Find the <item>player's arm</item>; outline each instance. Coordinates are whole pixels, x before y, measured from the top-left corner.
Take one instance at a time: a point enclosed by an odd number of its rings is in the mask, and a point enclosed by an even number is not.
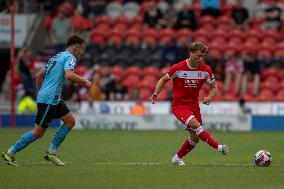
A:
[[[158,94],[162,91],[165,85],[170,79],[168,75],[163,76],[160,80],[159,80],[157,84],[154,92],[151,96],[150,99],[153,105],[157,99]]]
[[[209,105],[212,99],[216,96],[218,91],[216,81],[211,82],[213,83],[208,83],[209,87],[210,87],[210,91],[208,96],[204,98],[203,103],[207,105]]]
[[[36,89],[38,92],[42,84],[44,76],[45,76],[45,69],[42,69],[36,73]]]
[[[81,77],[75,73],[71,70],[67,69],[66,71],[65,69],[65,78],[71,81],[76,83],[86,85],[84,86],[89,87],[91,86],[91,82]]]

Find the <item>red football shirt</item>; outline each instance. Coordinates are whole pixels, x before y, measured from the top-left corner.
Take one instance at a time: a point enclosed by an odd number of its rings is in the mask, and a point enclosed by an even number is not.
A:
[[[205,81],[208,83],[211,83],[215,81],[214,76],[210,67],[204,63],[202,63],[196,68],[191,68],[188,63],[188,60],[185,60],[173,65],[169,70],[167,74],[169,78],[173,79],[173,99],[172,104],[173,106],[180,105],[189,105],[194,106],[199,105],[199,92],[201,88]]]

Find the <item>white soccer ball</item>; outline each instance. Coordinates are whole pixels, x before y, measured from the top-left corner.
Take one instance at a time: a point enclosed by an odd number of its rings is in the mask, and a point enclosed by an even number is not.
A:
[[[255,164],[258,166],[268,166],[270,165],[272,161],[272,157],[270,153],[271,152],[269,152],[266,150],[262,150],[258,151],[255,155]]]

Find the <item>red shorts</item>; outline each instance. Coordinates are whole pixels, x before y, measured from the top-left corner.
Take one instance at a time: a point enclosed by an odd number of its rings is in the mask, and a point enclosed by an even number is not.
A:
[[[188,126],[188,124],[194,117],[202,126],[202,119],[201,117],[199,105],[198,107],[182,106],[182,105],[180,106],[173,106],[172,109],[173,114],[175,115],[177,119],[187,126]]]

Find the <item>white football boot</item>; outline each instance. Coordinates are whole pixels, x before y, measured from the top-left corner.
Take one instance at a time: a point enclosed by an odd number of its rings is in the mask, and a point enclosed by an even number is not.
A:
[[[172,163],[179,166],[184,166],[185,164],[183,160],[181,159],[183,158],[179,158],[176,154],[172,159]]]
[[[229,153],[229,149],[227,145],[219,145],[218,147],[218,151],[222,153],[223,155],[227,155],[225,154]]]

